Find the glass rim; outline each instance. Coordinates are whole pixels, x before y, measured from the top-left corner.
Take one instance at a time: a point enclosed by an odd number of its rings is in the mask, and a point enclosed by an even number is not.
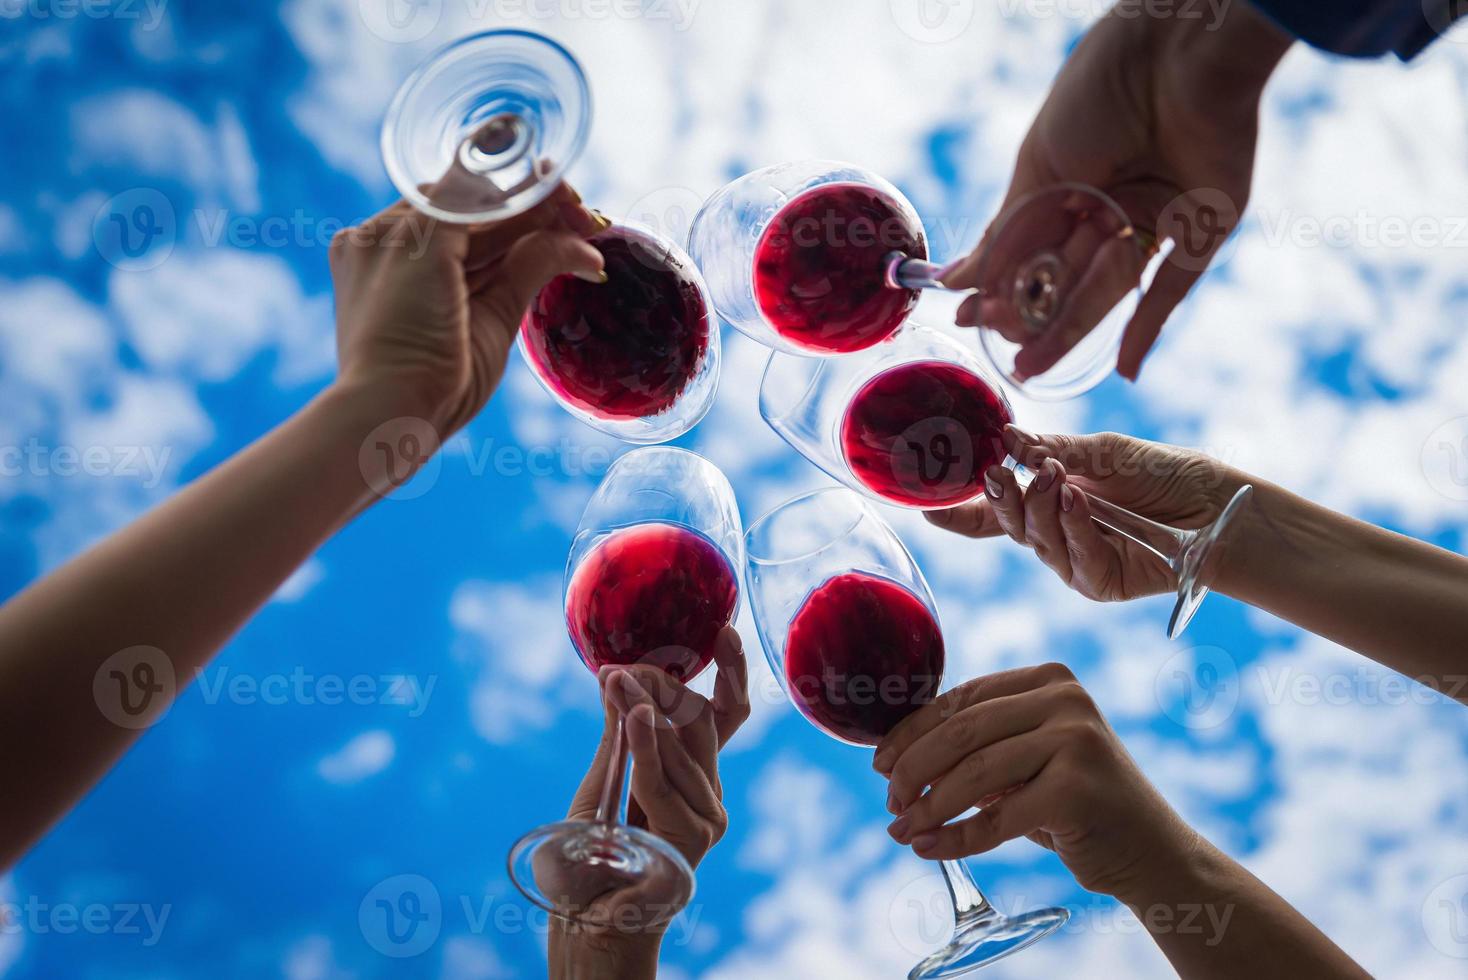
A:
[[[813,557],[844,536],[849,534],[863,521],[874,516],[867,504],[858,494],[844,486],[826,486],[797,495],[777,505],[755,520],[746,531],[744,538],[746,561],[751,564],[769,567],[783,565]],[[851,522],[817,547],[805,553],[784,558],[767,558],[757,555],[753,545],[753,537],[778,515],[794,507],[808,504],[813,498],[822,497],[829,494],[850,498],[860,511]]]

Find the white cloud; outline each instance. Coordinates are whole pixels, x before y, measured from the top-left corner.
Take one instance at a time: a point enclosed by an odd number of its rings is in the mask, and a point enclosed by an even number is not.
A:
[[[396,751],[396,742],[391,734],[382,730],[371,730],[355,736],[340,749],[320,759],[317,765],[318,774],[328,782],[340,785],[354,784],[377,774],[386,769],[394,759]]]
[[[330,372],[335,360],[333,316],[329,298],[305,296],[292,269],[277,255],[223,248],[194,252],[179,252],[146,275],[117,269],[110,280],[111,300],[125,327],[125,336],[151,371],[179,375],[203,382],[221,382],[235,376],[252,358],[267,350],[278,351],[277,377],[284,383],[298,383]]]

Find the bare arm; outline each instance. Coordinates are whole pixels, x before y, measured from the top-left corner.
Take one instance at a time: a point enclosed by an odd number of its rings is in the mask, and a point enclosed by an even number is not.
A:
[[[1177,585],[1164,565],[1141,547],[1092,523],[1088,493],[1177,528],[1199,528],[1211,522],[1240,487],[1250,482],[1255,488],[1251,502],[1233,531],[1214,588],[1369,657],[1383,665],[1468,703],[1468,558],[1342,515],[1196,453],[1115,434],[1033,436],[1011,426],[1004,439],[1011,453],[1041,473],[1027,491],[1019,488],[1011,471],[994,468],[986,477],[985,499],[928,517],[936,524],[976,538],[1004,534],[1029,547],[1070,586],[1090,598],[1113,602],[1172,591]]]
[[[476,413],[499,382],[521,313],[538,287],[560,271],[596,276],[601,256],[582,239],[597,226],[589,212],[567,207],[570,191],[565,187],[538,209],[507,222],[473,231],[425,222],[402,203],[339,237],[331,252],[338,304],[339,380],[295,417],[140,520],[81,555],[0,607],[0,785],[6,786],[7,805],[0,811],[0,869],[11,865],[85,794],[220,648],[315,549],[379,495],[400,483],[448,435]]]

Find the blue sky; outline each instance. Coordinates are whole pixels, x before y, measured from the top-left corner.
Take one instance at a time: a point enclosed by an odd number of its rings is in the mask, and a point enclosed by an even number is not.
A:
[[[746,169],[791,158],[844,158],[885,174],[915,201],[940,260],[972,246],[1002,192],[1013,155],[1056,67],[1095,11],[1091,4],[955,0],[935,22],[901,0],[684,0],[642,4],[424,0],[390,21],[378,0],[118,3],[67,17],[47,5],[9,5],[0,38],[0,443],[36,462],[0,478],[0,596],[12,592],[248,443],[302,404],[332,376],[329,234],[392,201],[375,143],[383,109],[401,76],[433,47],[473,30],[515,25],[554,35],[585,62],[597,101],[592,141],[571,176],[594,205],[679,233],[701,198]],[[523,829],[562,815],[600,727],[593,683],[563,636],[559,575],[580,508],[618,447],[554,407],[516,358],[504,388],[432,472],[346,530],[303,569],[94,793],[0,884],[26,921],[0,931],[0,972],[17,977],[528,977],[544,973],[543,939],[504,877],[504,852]],[[1413,65],[1337,63],[1297,50],[1266,98],[1254,203],[1236,246],[1175,320],[1135,389],[1113,380],[1077,403],[1016,406],[1030,429],[1118,429],[1203,449],[1338,508],[1462,550],[1468,469],[1458,470],[1468,353],[1460,331],[1468,304],[1468,48],[1451,36]],[[951,679],[1057,658],[1076,669],[1143,767],[1188,820],[1292,900],[1378,976],[1460,976],[1468,950],[1451,914],[1468,908],[1468,725],[1459,706],[1401,695],[1359,658],[1216,597],[1177,645],[1165,642],[1166,600],[1100,607],[1068,593],[1018,548],[948,539],[906,512],[888,512],[933,582],[949,642]],[[821,736],[786,705],[767,670],[756,663],[754,717],[723,759],[731,831],[701,867],[698,902],[665,945],[665,977],[899,976],[938,939],[941,884],[929,868],[886,840],[885,790],[865,754]],[[1078,889],[1054,859],[1023,840],[973,864],[1002,909],[1065,901],[1077,914],[1063,934],[990,972],[1016,978],[1089,970],[1166,977],[1167,967],[1123,911]],[[746,521],[822,478],[759,424],[753,396],[762,350],[726,328],[724,388],[710,417],[684,440],[730,474]],[[359,911],[408,890],[438,903],[437,932],[406,958]],[[57,908],[91,912],[101,927],[65,932]],[[917,319],[946,324],[952,301],[927,296]],[[131,256],[112,216],[137,216],[142,204],[155,220],[132,226]],[[102,450],[94,473],[69,465],[63,448]],[[546,477],[517,466],[517,448],[556,461]],[[360,697],[323,704],[356,677]]]

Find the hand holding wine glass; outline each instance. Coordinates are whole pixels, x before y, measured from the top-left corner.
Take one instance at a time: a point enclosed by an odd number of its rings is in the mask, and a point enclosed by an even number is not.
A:
[[[589,820],[594,816],[610,760],[617,715],[626,720],[627,739],[633,762],[628,824],[650,831],[677,848],[694,869],[728,827],[717,766],[717,754],[748,717],[747,668],[740,636],[731,625],[720,631],[713,652],[717,675],[712,699],[695,693],[658,666],[603,667],[597,676],[603,692],[606,725],[591,766],[571,803],[567,820]]]
[[[401,200],[362,224],[338,232],[329,251],[337,308],[341,384],[393,391],[397,400],[411,394],[421,417],[433,424],[442,439],[464,425],[482,408],[499,384],[521,320],[537,291],[557,275],[569,274],[594,281],[600,279],[604,258],[585,240],[605,227],[605,222],[583,207],[570,186],[563,184],[533,209],[501,221],[471,226],[432,219]]]
[[[614,764],[618,720],[623,722],[633,764],[628,822],[666,840],[681,852],[694,868],[722,836],[727,824],[716,755],[748,716],[747,669],[740,638],[731,626],[719,634],[714,657],[718,673],[712,700],[693,692],[660,669],[646,666],[606,667],[599,672],[605,715],[603,734],[592,762],[569,808],[568,821],[594,820],[610,766]],[[660,940],[669,923],[659,917],[647,924],[638,887],[618,877],[595,903],[602,906],[597,914],[577,922],[552,916],[548,955],[552,977],[588,976],[655,977]],[[582,876],[584,888],[598,889],[598,882],[584,880],[587,869],[580,865],[565,870]],[[556,869],[543,860],[536,870],[553,875]],[[550,886],[550,890],[571,893],[568,883]]]
[[[1113,433],[1035,436],[1012,424],[1005,427],[1002,438],[1006,451],[1037,474],[1027,490],[1019,486],[1011,468],[991,465],[984,473],[985,496],[950,510],[926,512],[930,523],[974,539],[1006,535],[1032,550],[1073,589],[1096,601],[1122,601],[1174,591],[1178,586],[1171,571],[1137,540],[1107,531],[1093,520],[1091,494],[1153,521],[1186,529],[1211,525],[1248,479],[1242,474],[1202,454]]]
[[[1187,295],[1236,224],[1248,200],[1252,178],[1259,101],[1264,85],[1292,40],[1248,4],[1236,4],[1214,25],[1192,18],[1117,15],[1114,10],[1097,22],[1067,59],[1021,147],[1001,214],[1039,189],[1065,181],[1095,186],[1117,201],[1144,235],[1156,231],[1165,211],[1177,211],[1199,231],[1192,241],[1175,241],[1174,253],[1160,268],[1126,328],[1116,369],[1133,381],[1171,312]],[[1078,320],[1026,344],[1015,365],[1025,375],[1043,374],[1096,325]],[[943,279],[946,286],[977,289],[982,286],[983,243]],[[958,308],[957,322],[963,326],[994,325],[982,312],[988,297],[975,294]],[[1096,299],[1101,309],[1110,306],[1110,298]],[[1101,280],[1092,292],[1103,292],[1109,287]],[[1214,200],[1226,199],[1230,207],[1217,207]]]
[[[1086,890],[1113,896],[1129,907],[1181,976],[1220,978],[1248,975],[1267,963],[1269,975],[1364,977],[1358,966],[1292,906],[1191,828],[1169,805],[1136,765],[1088,693],[1064,665],[1054,663],[1008,671],[968,681],[908,715],[879,744],[873,766],[890,778],[889,807],[898,814],[888,833],[926,859],[952,860],[984,853],[1022,836],[1054,852]]]
[[[889,808],[897,814],[888,832],[926,859],[955,859],[984,853],[1007,841],[1023,835],[1057,853],[1085,889],[1122,898],[1145,885],[1149,877],[1164,875],[1196,847],[1197,835],[1175,814],[1138,769],[1085,690],[1065,665],[1053,663],[1004,672],[968,681],[907,716],[879,745],[872,764],[889,778]],[[959,819],[974,806],[984,806],[978,814]]]

